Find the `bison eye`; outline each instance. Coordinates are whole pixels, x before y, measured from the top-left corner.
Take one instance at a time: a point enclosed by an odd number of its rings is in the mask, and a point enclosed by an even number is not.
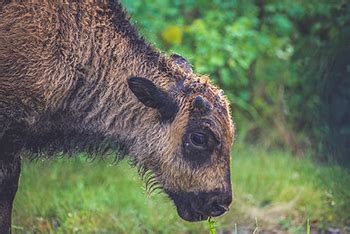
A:
[[[197,147],[206,147],[207,145],[207,138],[205,134],[197,132],[198,133],[192,133],[190,136],[190,140],[193,145]]]

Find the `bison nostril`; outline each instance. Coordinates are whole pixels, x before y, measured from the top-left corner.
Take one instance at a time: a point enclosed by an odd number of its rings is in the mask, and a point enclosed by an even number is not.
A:
[[[229,207],[232,201],[232,194],[230,190],[229,192],[223,191],[212,191],[214,192],[210,192],[201,194],[196,194],[197,202],[191,202],[191,206],[194,210],[196,213],[204,215],[208,217],[209,216],[214,217],[219,216],[223,214],[229,210]]]
[[[229,208],[225,205],[220,204],[216,202],[214,202],[211,206],[210,216],[217,216],[221,215],[229,210]]]
[[[226,212],[227,211],[229,210],[229,207],[225,205],[219,204],[218,205],[219,207]]]

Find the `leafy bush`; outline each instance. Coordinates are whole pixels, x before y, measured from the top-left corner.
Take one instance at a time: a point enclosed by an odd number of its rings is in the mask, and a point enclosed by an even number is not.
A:
[[[334,41],[349,23],[349,5],[346,0],[333,1],[321,0],[301,1],[274,0],[270,1],[261,0],[205,1],[184,0],[180,1],[160,0],[153,0],[146,3],[140,1],[122,0],[143,35],[163,50],[178,53],[188,58],[197,72],[209,74],[214,82],[225,90],[232,104],[233,113],[238,125],[238,137],[243,137],[250,143],[263,143],[267,147],[286,147],[296,153],[301,153],[312,146],[315,150],[318,142],[325,142],[319,131],[321,122],[314,120],[319,118],[321,104],[326,104],[321,99],[320,86],[322,78],[310,69],[311,64],[319,63],[319,57],[315,55],[315,51],[325,50],[331,41]]]

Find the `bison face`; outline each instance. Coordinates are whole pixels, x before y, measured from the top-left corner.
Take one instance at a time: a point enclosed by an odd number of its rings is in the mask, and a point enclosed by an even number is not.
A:
[[[196,113],[197,110],[193,109],[190,112],[190,116],[182,138],[182,143],[178,153],[175,157],[180,159],[183,166],[177,173],[184,173],[176,191],[171,189],[166,190],[170,197],[176,203],[178,214],[184,219],[190,221],[197,221],[206,219],[210,216],[219,216],[227,211],[232,200],[232,196],[230,180],[230,148],[232,136],[225,136],[226,131],[214,126],[220,126],[220,122],[215,122],[210,118],[203,118],[202,113]],[[197,96],[194,103],[198,97],[203,98],[201,96]]]
[[[188,221],[200,221],[212,216],[219,216],[227,211],[232,201],[232,194],[230,178],[230,152],[233,136],[233,129],[228,104],[221,91],[207,83],[199,81],[182,84],[186,90],[170,94],[158,88],[150,81],[139,78],[132,78],[129,82],[129,86],[138,99],[147,106],[157,108],[160,115],[160,128],[152,137],[157,139],[157,143],[152,144],[157,150],[152,156],[142,160],[142,166],[152,171],[154,177],[153,181],[162,188],[175,203],[179,216]],[[149,88],[140,88],[135,86],[145,86]],[[159,101],[156,96],[163,99]],[[144,97],[148,95],[153,97]]]
[[[181,140],[181,144],[177,150],[168,169],[172,174],[167,175],[169,185],[167,185],[165,190],[176,205],[178,213],[183,219],[190,221],[198,221],[206,219],[211,216],[219,216],[227,211],[232,200],[232,195],[230,179],[230,148],[232,141],[232,133],[229,118],[226,111],[213,109],[213,104],[204,96],[195,96],[190,103],[189,108],[183,111],[188,112],[188,119],[185,125]]]

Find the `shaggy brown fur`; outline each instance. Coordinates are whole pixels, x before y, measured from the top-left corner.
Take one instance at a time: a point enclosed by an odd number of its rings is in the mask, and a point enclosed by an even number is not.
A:
[[[9,232],[11,206],[16,192],[20,168],[20,152],[26,152],[32,155],[52,155],[60,153],[73,155],[78,152],[86,152],[92,155],[109,153],[114,150],[119,152],[119,158],[129,153],[142,174],[152,171],[149,183],[163,188],[176,203],[180,216],[188,220],[202,220],[209,214],[204,212],[184,211],[191,201],[186,200],[185,196],[198,196],[202,193],[226,193],[226,204],[231,203],[230,168],[230,158],[229,153],[233,137],[233,130],[228,103],[221,91],[212,85],[207,77],[194,74],[187,63],[179,56],[168,57],[156,50],[139,36],[119,4],[111,0],[69,1],[0,1],[0,8],[0,233]],[[199,150],[194,147],[187,149],[193,129],[204,132],[208,142],[216,140],[206,158],[201,161]],[[144,84],[163,95],[144,101],[142,95],[151,95],[144,90]],[[198,95],[203,108],[194,106],[193,101]],[[193,136],[200,142],[199,136]],[[198,158],[193,160],[191,155]]]

